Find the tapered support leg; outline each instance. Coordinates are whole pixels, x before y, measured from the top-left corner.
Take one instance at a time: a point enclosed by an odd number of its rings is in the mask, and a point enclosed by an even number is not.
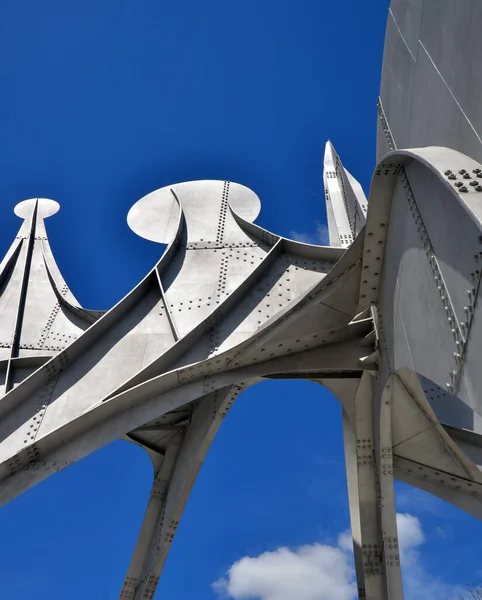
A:
[[[391,394],[389,385],[384,389],[380,402],[375,402],[374,378],[366,372],[362,377],[355,397],[353,413],[349,417],[346,411],[343,412],[343,424],[351,522],[359,600],[403,600],[393,484],[393,470],[391,436]]]
[[[150,565],[153,561],[159,546],[159,536],[162,529],[167,492],[179,451],[182,438],[181,434],[177,434],[170,443],[163,458],[155,459],[155,476],[148,504],[141,529],[131,561],[120,595],[120,600],[133,600],[141,589],[153,588],[154,594],[158,580],[154,580],[150,572]]]
[[[363,374],[355,399],[355,426],[359,511],[361,542],[364,569],[365,599],[370,600],[388,600],[385,590],[381,556],[382,552],[382,544],[379,517],[379,490],[376,460],[373,418],[373,377],[367,374]]]
[[[389,382],[385,387],[381,395],[379,427],[379,438],[378,465],[380,492],[380,516],[383,542],[382,557],[388,600],[404,600],[400,564],[400,557],[396,516],[393,471],[392,424],[392,404],[393,400],[391,386]]]
[[[242,385],[235,385],[221,389],[206,396],[197,404],[193,411],[191,421],[184,434],[174,437],[169,446],[160,467],[157,472],[142,528],[120,596],[119,600],[153,600],[161,572],[195,479],[218,428],[238,394],[243,389]]]
[[[358,486],[358,476],[355,433],[353,427],[344,409],[342,415],[347,483],[349,504],[351,527],[356,575],[358,590],[358,598],[362,600],[366,598],[365,589],[365,583],[363,557],[362,550],[361,533],[360,512]]]

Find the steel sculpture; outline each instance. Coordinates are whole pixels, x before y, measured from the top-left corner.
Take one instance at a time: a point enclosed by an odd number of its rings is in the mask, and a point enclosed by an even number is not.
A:
[[[0,267],[0,354],[3,392],[0,401],[0,500],[3,504],[42,480],[117,438],[128,439],[145,449],[154,464],[155,476],[140,536],[120,594],[121,600],[151,599],[195,477],[218,428],[238,394],[248,386],[267,378],[305,378],[329,388],[342,404],[350,510],[359,598],[374,600],[403,599],[393,485],[394,477],[437,495],[482,519],[482,408],[480,400],[482,321],[479,293],[482,269],[482,165],[482,152],[467,135],[428,129],[425,148],[398,151],[395,139],[408,135],[409,119],[418,119],[419,94],[428,80],[399,67],[401,42],[414,70],[427,66],[423,19],[417,3],[394,3],[388,21],[380,115],[378,150],[383,156],[374,172],[368,205],[360,185],[346,170],[329,142],[325,150],[324,177],[330,247],[315,246],[285,239],[254,224],[260,205],[257,195],[241,185],[225,181],[202,181],[176,184],[149,194],[132,207],[127,220],[137,234],[168,245],[156,267],[110,311],[93,311],[80,307],[60,274],[49,246],[44,222],[59,206],[48,199],[31,199],[18,204],[15,211],[24,223]],[[413,111],[404,116],[393,90],[397,87],[410,92]],[[420,34],[405,41],[418,17]],[[464,19],[461,11],[443,18]],[[394,28],[399,11],[406,17]]]

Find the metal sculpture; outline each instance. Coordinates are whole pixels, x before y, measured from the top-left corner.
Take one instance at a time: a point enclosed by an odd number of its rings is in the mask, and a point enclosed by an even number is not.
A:
[[[391,150],[375,168],[368,205],[361,188],[342,164],[330,143],[326,145],[324,176],[330,247],[315,246],[285,239],[253,224],[260,206],[257,196],[244,186],[225,181],[202,181],[177,184],[151,193],[133,206],[127,220],[137,234],[168,245],[156,267],[123,299],[107,312],[87,310],[77,303],[60,274],[49,247],[44,221],[59,208],[52,200],[34,199],[17,204],[16,213],[25,221],[0,267],[0,346],[3,392],[0,401],[0,499],[3,503],[116,438],[125,438],[143,447],[153,460],[155,476],[142,528],[120,596],[124,600],[151,599],[195,477],[218,428],[240,391],[264,378],[307,378],[332,390],[342,405],[349,500],[359,597],[374,600],[403,599],[393,486],[394,477],[437,495],[482,519],[482,408],[478,394],[482,320],[478,298],[482,269],[482,165],[463,153],[439,146],[397,151],[389,121],[399,114],[381,95],[379,148],[386,143]],[[387,44],[392,45],[389,20]]]

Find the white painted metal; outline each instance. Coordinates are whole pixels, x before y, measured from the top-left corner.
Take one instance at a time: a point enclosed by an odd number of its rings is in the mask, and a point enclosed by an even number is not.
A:
[[[138,235],[169,244],[157,266],[123,299],[105,314],[80,307],[60,275],[49,246],[43,219],[58,211],[57,203],[42,198],[23,201],[15,210],[24,223],[0,267],[0,502],[7,502],[40,481],[119,437],[144,447],[154,463],[155,476],[144,522],[120,596],[124,600],[151,600],[196,475],[222,419],[243,387],[268,378],[305,378],[329,387],[342,403],[349,499],[359,597],[374,600],[403,599],[393,487],[393,476],[435,494],[482,519],[482,414],[480,352],[482,345],[482,310],[478,300],[482,271],[482,173],[479,128],[482,113],[465,75],[455,71],[454,64],[479,65],[481,56],[473,23],[482,20],[481,8],[472,0],[457,9],[446,0],[394,0],[388,20],[377,138],[379,161],[371,184],[369,210],[361,187],[342,165],[331,143],[326,145],[324,173],[330,247],[309,245],[285,239],[252,223],[261,207],[256,194],[241,185],[221,180],[180,183],[149,194],[130,210],[128,222]],[[396,147],[429,144],[438,145],[402,151]],[[444,47],[437,42],[444,27]]]
[[[265,378],[301,377],[317,381],[333,390],[343,404],[350,505],[360,598],[399,600],[402,596],[393,489],[393,473],[479,515],[480,459],[480,402],[474,394],[480,373],[472,367],[471,334],[476,341],[480,327],[474,318],[461,327],[465,310],[457,296],[458,285],[468,285],[471,235],[479,244],[482,208],[475,185],[464,193],[447,174],[449,163],[454,170],[478,171],[477,163],[451,149],[431,148],[392,152],[375,171],[366,226],[348,249],[312,246],[283,239],[245,220],[230,207],[230,190],[236,190],[240,207],[245,188],[226,182],[193,182],[172,187],[178,210],[176,236],[153,271],[115,307],[101,316],[78,306],[61,279],[48,247],[42,215],[48,212],[43,200],[22,206],[24,225],[2,265],[2,331],[7,331],[4,366],[6,392],[0,402],[0,500],[4,502],[119,436],[143,446],[153,459],[156,476],[140,537],[120,596],[125,600],[152,598],[174,533],[197,473],[220,422],[242,387]],[[450,210],[463,233],[456,254],[439,249],[437,229]],[[407,274],[418,283],[417,304],[401,279]],[[452,365],[459,366],[449,392],[445,380]],[[457,500],[457,490],[464,486],[471,489],[470,499]],[[53,348],[45,342],[54,332],[64,342]],[[426,186],[430,186],[431,211],[425,211]],[[432,474],[420,483],[414,470]],[[470,313],[477,314],[477,285]],[[41,304],[51,301],[48,312]],[[452,347],[461,351],[454,359]],[[210,227],[201,227],[206,216]]]
[[[347,248],[362,229],[366,221],[367,203],[364,193],[360,185],[356,180],[343,166],[330,141],[327,141],[325,148],[323,178],[325,189],[325,195],[330,245]]]

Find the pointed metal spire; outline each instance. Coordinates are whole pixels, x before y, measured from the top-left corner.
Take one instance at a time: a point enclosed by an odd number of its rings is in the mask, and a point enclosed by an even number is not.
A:
[[[366,219],[367,203],[366,198],[360,184],[343,166],[339,157],[330,141],[328,141],[325,147],[323,175],[330,245],[345,248],[349,247],[364,225]]]
[[[63,279],[53,257],[48,240],[44,220],[59,210],[58,202],[43,198],[32,198],[19,203],[15,208],[15,213],[23,222],[15,239],[0,267],[0,317],[2,324],[0,342],[0,367],[4,374],[3,393],[9,391],[55,354],[66,347],[100,315],[80,307]]]

